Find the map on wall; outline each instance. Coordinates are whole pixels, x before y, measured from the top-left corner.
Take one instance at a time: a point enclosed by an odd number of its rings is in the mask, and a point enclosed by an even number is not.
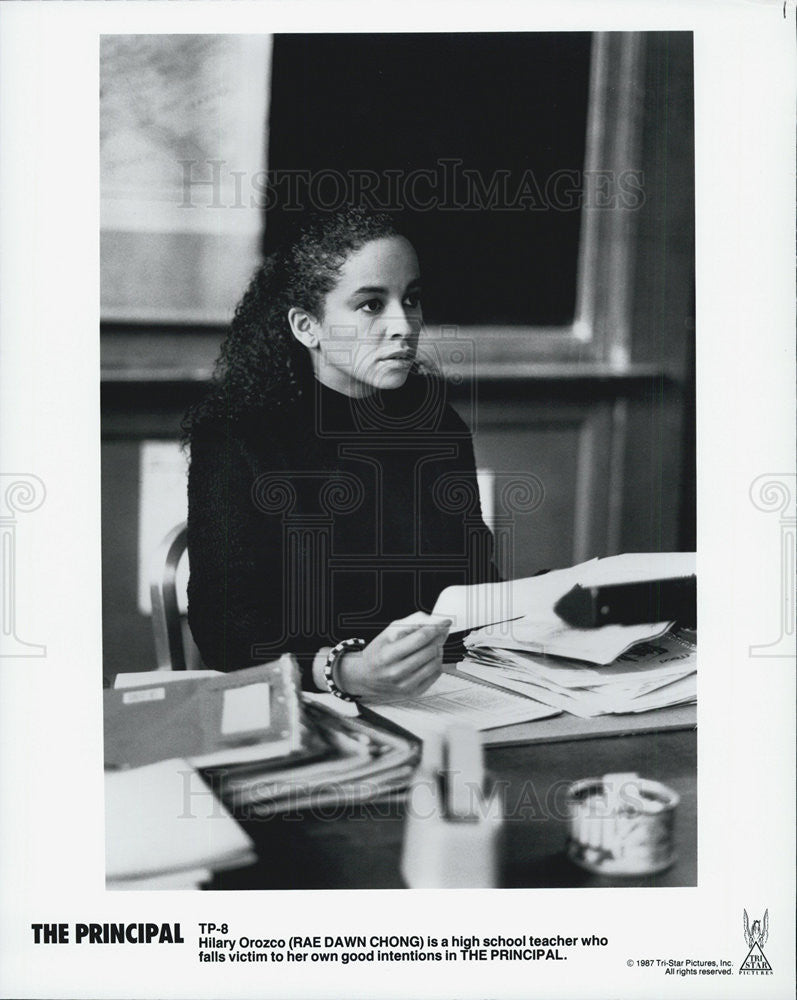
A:
[[[258,261],[262,219],[261,201],[266,161],[268,98],[270,84],[271,36],[263,35],[103,35],[101,47],[100,153],[101,157],[102,319],[119,321],[225,323]]]

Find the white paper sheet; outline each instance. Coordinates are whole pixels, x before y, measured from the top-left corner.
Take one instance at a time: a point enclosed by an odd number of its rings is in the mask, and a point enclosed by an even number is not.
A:
[[[420,736],[429,732],[440,732],[453,722],[469,724],[481,731],[507,725],[544,718],[558,714],[557,710],[537,702],[478,684],[464,677],[443,674],[435,684],[421,696],[387,704],[373,703],[367,706],[381,716]]]
[[[159,874],[199,868],[223,868],[235,863],[246,864],[252,856],[252,842],[226,810],[196,771],[184,760],[172,759],[144,767],[105,773],[106,838],[106,873],[109,880],[153,876]]]

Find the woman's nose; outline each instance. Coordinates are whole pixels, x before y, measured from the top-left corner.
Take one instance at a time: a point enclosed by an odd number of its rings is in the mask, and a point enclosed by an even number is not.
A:
[[[386,332],[392,338],[404,338],[412,336],[417,330],[419,324],[414,322],[408,311],[403,305],[398,305],[386,312]]]

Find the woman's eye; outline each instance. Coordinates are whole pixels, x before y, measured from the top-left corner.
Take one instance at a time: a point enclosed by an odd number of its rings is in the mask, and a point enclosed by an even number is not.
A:
[[[413,292],[405,297],[404,304],[409,308],[419,308],[421,301],[421,296],[420,292]]]
[[[361,304],[359,308],[363,311],[370,314],[376,313],[382,309],[382,302],[378,299],[371,299]]]

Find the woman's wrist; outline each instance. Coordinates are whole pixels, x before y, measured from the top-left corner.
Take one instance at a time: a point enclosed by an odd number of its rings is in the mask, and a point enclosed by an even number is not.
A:
[[[348,638],[339,642],[329,651],[324,669],[324,674],[327,690],[345,701],[355,701],[360,693],[352,684],[352,664],[350,660],[344,673],[345,680],[340,681],[340,670],[341,662],[346,655],[363,649],[366,645],[366,640],[359,638]]]
[[[337,658],[333,668],[333,678],[335,683],[341,691],[353,697],[359,696],[362,692],[358,690],[357,679],[358,668],[363,656],[362,650],[351,650],[345,652]]]
[[[361,650],[347,650],[338,656],[333,664],[332,670],[333,682],[342,692],[351,696],[357,696],[359,693],[356,679],[358,671],[358,667],[363,655]],[[318,650],[314,657],[312,665],[312,679],[317,690],[328,694],[329,690],[325,673],[328,657],[332,647],[326,646]]]

